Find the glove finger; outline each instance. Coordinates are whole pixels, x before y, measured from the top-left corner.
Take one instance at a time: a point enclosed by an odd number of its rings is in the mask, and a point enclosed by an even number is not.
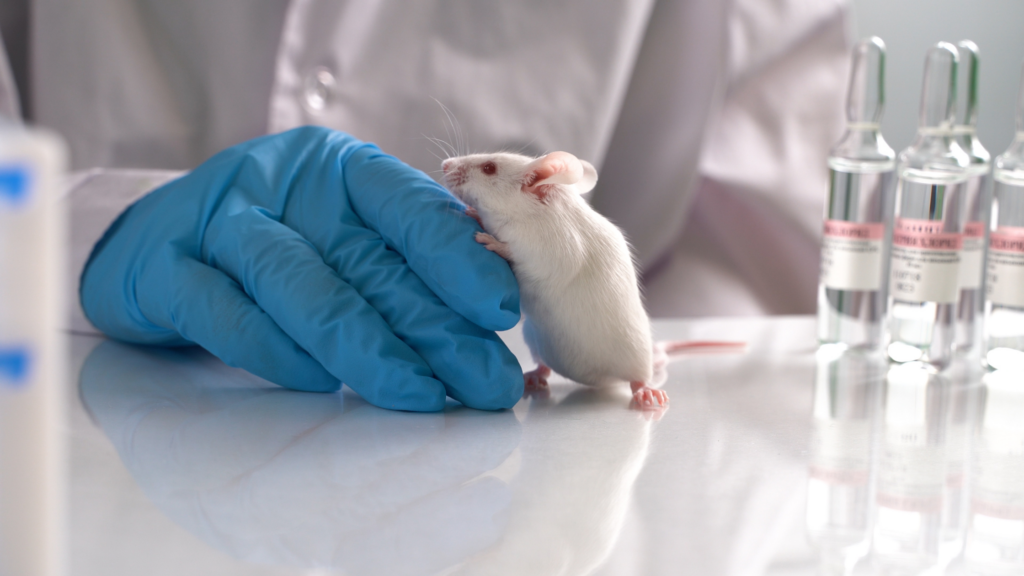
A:
[[[445,400],[444,386],[433,377],[429,366],[416,352],[392,332],[391,328],[375,309],[362,298],[359,293],[324,262],[312,245],[294,231],[269,217],[262,208],[249,208],[230,216],[225,216],[221,225],[207,230],[204,249],[207,261],[234,278],[280,327],[329,371],[371,403],[384,408],[420,411],[435,411],[443,408]]]
[[[510,408],[522,397],[523,381],[521,366],[516,358],[496,334],[473,323],[446,305],[407,265],[401,256],[387,247],[382,239],[372,231],[361,227],[341,224],[338,236],[347,240],[323,247],[323,259],[373,307],[378,311],[394,332],[426,361],[436,378],[443,382],[449,396],[469,407],[490,410]]]
[[[344,173],[349,202],[366,226],[379,233],[388,246],[400,253],[424,283],[450,307],[476,324],[490,330],[508,330],[518,322],[520,313],[518,285],[507,262],[481,247],[474,239],[480,229],[474,220],[464,215],[460,203],[443,188],[423,173],[382,152],[374,146],[363,146],[352,152],[345,162]]]
[[[148,317],[166,316],[169,324],[186,339],[201,346],[231,366],[242,368],[273,383],[296,390],[330,392],[340,389],[340,383],[290,337],[225,274],[191,258],[174,254],[168,285],[173,288],[167,293],[172,301],[161,303],[157,310],[145,311],[154,304],[139,302]],[[139,291],[146,293],[159,293],[152,289]]]

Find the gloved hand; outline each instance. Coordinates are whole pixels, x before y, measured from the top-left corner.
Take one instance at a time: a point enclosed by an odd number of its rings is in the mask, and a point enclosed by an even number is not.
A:
[[[492,331],[511,328],[519,320],[519,289],[506,262],[475,243],[476,222],[464,215],[455,200],[429,177],[351,136],[323,128],[307,127],[256,139],[223,151],[186,176],[157,189],[134,204],[115,221],[95,247],[81,279],[81,301],[86,315],[98,329],[122,341],[169,346],[199,344],[226,362],[290,389],[334,392],[342,381],[370,402],[384,408],[421,411],[441,410],[447,395],[474,409],[508,409],[522,396],[523,382],[519,362]]]

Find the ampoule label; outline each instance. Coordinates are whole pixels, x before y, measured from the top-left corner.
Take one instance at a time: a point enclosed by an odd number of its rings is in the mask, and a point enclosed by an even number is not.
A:
[[[999,226],[990,236],[987,272],[987,299],[994,303],[1007,306],[1024,307],[1024,227]]]
[[[963,241],[961,233],[943,231],[943,221],[908,219],[899,218],[894,225],[891,265],[891,295],[898,300],[913,302],[955,303],[958,298],[960,257]]]
[[[982,267],[983,263],[985,224],[979,221],[967,222],[964,230],[961,257],[959,284],[961,289],[980,289],[983,271]]]
[[[824,225],[821,262],[821,282],[828,288],[842,290],[879,290],[881,286],[882,254],[883,249],[884,223],[864,223],[835,220],[825,220]]]

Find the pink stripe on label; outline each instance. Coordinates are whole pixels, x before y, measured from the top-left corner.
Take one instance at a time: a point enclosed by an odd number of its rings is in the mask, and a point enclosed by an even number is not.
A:
[[[966,224],[964,230],[964,237],[983,238],[986,227],[983,222],[975,221],[971,221]]]
[[[1024,228],[1020,227],[999,226],[997,230],[991,233],[990,240],[990,249],[1005,252],[1011,252],[1024,253]]]
[[[884,234],[884,223],[864,223],[834,220],[824,220],[824,236],[831,237],[870,240],[879,240],[883,238]]]
[[[897,246],[919,249],[954,251],[962,249],[963,238],[960,233],[943,232],[942,228],[943,223],[939,221],[907,219],[898,219],[895,226],[893,237],[893,244]]]

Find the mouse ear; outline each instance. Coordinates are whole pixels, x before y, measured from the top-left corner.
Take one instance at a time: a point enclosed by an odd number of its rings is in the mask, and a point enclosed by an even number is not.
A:
[[[564,152],[552,152],[529,163],[524,170],[526,177],[522,186],[524,191],[533,192],[540,186],[556,184],[572,185],[578,183],[584,176],[584,167],[580,160],[570,153]]]
[[[584,160],[579,160],[583,168],[583,175],[580,181],[576,182],[576,189],[579,194],[584,194],[590,191],[595,187],[598,177],[596,170],[592,164]]]

